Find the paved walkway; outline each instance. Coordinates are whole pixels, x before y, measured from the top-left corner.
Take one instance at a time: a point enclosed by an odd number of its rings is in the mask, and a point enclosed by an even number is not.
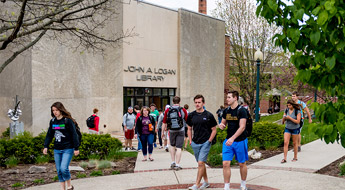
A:
[[[312,173],[339,158],[345,155],[345,149],[337,144],[326,144],[320,141],[315,141],[306,145],[302,146],[302,152],[299,153],[299,160],[295,163],[290,162],[293,152],[289,152],[287,164],[280,164],[283,155],[278,155],[274,157],[258,162],[249,166],[247,184],[250,190],[271,190],[275,189],[290,190],[303,190],[307,189],[318,190],[328,189],[333,190],[340,190],[345,189],[345,179]],[[84,189],[101,190],[114,189],[118,190],[133,189],[186,189],[195,182],[197,171],[197,165],[192,155],[185,151],[182,156],[181,165],[184,169],[179,171],[168,170],[171,162],[170,154],[161,149],[155,148],[153,154],[154,162],[148,161],[142,163],[142,153],[140,152],[138,156],[135,169],[135,173],[73,180],[75,189]],[[209,180],[212,186],[208,189],[222,189],[223,185],[223,180],[222,169],[217,169],[207,168]],[[239,169],[236,167],[232,167],[231,189],[238,189],[240,181]],[[54,183],[45,185],[28,188],[29,190],[59,189],[59,183]]]

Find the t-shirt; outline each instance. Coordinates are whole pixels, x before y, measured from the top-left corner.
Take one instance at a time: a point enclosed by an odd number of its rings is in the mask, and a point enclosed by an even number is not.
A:
[[[228,139],[232,137],[237,131],[239,128],[239,120],[241,119],[245,119],[248,117],[247,114],[246,110],[243,110],[246,108],[241,108],[239,111],[239,116],[237,116],[238,109],[240,105],[238,105],[235,109],[231,109],[231,107],[228,107],[228,108],[224,110],[223,115],[222,117],[227,120],[228,126],[227,131],[227,135],[226,139]],[[247,137],[245,132],[242,133],[242,134],[238,136],[235,140],[237,142],[245,140]]]
[[[151,122],[149,118],[150,117],[142,117],[142,134],[150,134],[149,127],[149,125]]]
[[[135,124],[136,115],[134,113],[130,114],[131,113],[126,113],[125,115],[124,113],[123,120],[123,125],[127,127],[127,129],[132,130]]]
[[[304,113],[306,106],[306,105],[303,101],[299,100],[298,99],[297,103],[303,106],[302,107],[300,110],[301,114],[301,119],[304,119]]]
[[[289,129],[297,129],[301,126],[300,125],[295,123],[292,121],[288,119],[286,121],[286,128]],[[300,112],[302,111],[298,110],[297,114],[295,112],[297,110],[293,109],[295,110],[290,114],[290,112],[291,111],[287,110],[287,114],[285,115],[287,115],[294,119],[297,119],[297,116],[295,115],[298,115],[298,113],[302,113]]]
[[[161,129],[162,127],[164,115],[162,112],[159,116],[158,121],[158,129]]]
[[[187,121],[187,125],[191,127],[192,127],[193,131],[194,134],[192,139],[194,143],[199,144],[205,143],[210,137],[212,132],[212,128],[217,126],[217,122],[214,117],[213,114],[205,110],[204,112],[200,113],[194,111],[188,115]]]

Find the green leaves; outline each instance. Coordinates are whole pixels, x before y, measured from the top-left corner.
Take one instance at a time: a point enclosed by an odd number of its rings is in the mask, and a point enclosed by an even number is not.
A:
[[[270,8],[274,11],[277,11],[278,6],[275,1],[271,0],[268,0],[268,4]]]
[[[302,9],[300,9],[296,12],[295,17],[296,19],[301,20],[302,20],[304,14],[304,10]]]
[[[317,21],[318,25],[321,26],[325,24],[328,19],[328,12],[325,10],[323,10],[319,15]]]
[[[318,14],[321,9],[321,7],[319,6],[315,8],[312,12],[312,14],[316,16],[317,14],[318,16]]]
[[[310,35],[310,39],[313,45],[316,46],[320,39],[321,34],[320,31],[314,31],[316,32],[312,32]]]
[[[336,62],[336,60],[335,56],[331,56],[333,57],[328,57],[326,60],[326,65],[331,71],[334,67]]]
[[[300,30],[298,29],[289,28],[287,31],[287,34],[289,38],[291,38],[294,43],[297,44],[300,37]]]

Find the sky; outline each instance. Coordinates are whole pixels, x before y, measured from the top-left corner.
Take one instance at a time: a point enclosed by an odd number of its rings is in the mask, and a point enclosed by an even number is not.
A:
[[[144,0],[144,1],[159,5],[170,8],[174,9],[183,8],[197,12],[198,12],[198,6],[199,0]],[[211,11],[216,8],[216,3],[215,5],[216,0],[207,0],[207,15],[211,15]]]

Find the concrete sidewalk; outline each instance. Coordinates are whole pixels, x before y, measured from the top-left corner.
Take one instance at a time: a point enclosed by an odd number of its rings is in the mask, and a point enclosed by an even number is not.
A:
[[[345,179],[312,173],[311,172],[319,169],[339,158],[345,155],[345,149],[336,144],[327,145],[321,141],[315,141],[306,145],[302,146],[302,150],[299,154],[297,162],[291,163],[292,153],[289,152],[287,164],[280,164],[282,154],[256,163],[249,166],[247,181],[247,186],[249,190],[273,190],[277,189],[286,190],[303,190],[307,189],[316,190],[322,190],[326,189],[333,190],[340,190],[345,189]],[[155,148],[152,157],[156,160],[152,161],[141,162],[143,153],[139,152],[135,169],[135,173],[73,180],[72,183],[76,189],[108,190],[143,189],[141,190],[152,189],[186,189],[194,183],[196,179],[197,169],[192,169],[198,167],[194,157],[185,150],[182,155],[181,165],[184,169],[179,171],[169,170],[171,161],[170,154],[162,149]],[[207,168],[207,173],[211,187],[207,189],[222,189],[223,185],[223,173],[222,169]],[[231,185],[231,189],[239,189],[240,175],[238,167],[232,167]],[[46,184],[48,185],[36,186],[28,189],[32,190],[55,189],[60,189],[59,183]]]

